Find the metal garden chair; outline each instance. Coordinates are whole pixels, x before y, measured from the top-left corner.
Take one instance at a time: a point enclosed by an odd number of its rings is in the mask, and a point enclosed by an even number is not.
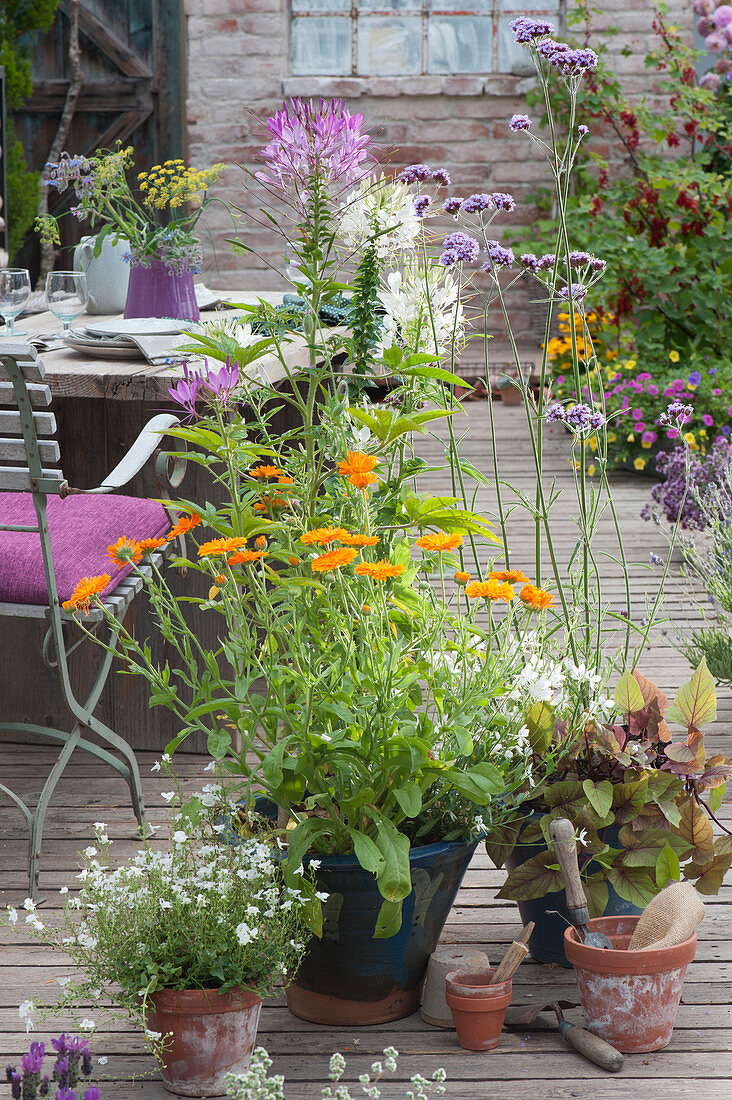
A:
[[[45,371],[32,346],[0,342],[0,476],[0,615],[47,620],[41,657],[57,674],[62,697],[73,721],[68,731],[20,721],[0,722],[0,731],[18,732],[48,739],[62,746],[33,810],[0,778],[0,793],[7,795],[23,814],[30,829],[28,871],[31,897],[37,897],[44,821],[53,792],[75,749],[83,750],[112,767],[128,784],[137,821],[144,826],[144,807],[139,771],[134,752],[124,739],[93,715],[110,671],[121,622],[136,593],[142,588],[142,580],[127,567],[117,570],[105,551],[121,534],[136,540],[163,536],[172,519],[160,504],[146,499],[107,495],[127,484],[159,447],[164,431],[180,422],[174,415],[162,414],[151,419],[123,459],[96,489],[71,489],[60,470],[55,418],[49,410],[51,391],[43,382]],[[88,697],[77,699],[69,677],[68,656],[85,638],[67,647],[63,626],[72,618],[61,606],[81,576],[107,574],[112,578],[100,597],[114,616],[111,624],[99,608],[92,608],[84,618],[84,626],[103,632],[107,647]],[[183,472],[178,464],[168,483],[177,487]],[[162,474],[167,460],[160,456],[157,470]],[[158,565],[163,555],[156,551]]]

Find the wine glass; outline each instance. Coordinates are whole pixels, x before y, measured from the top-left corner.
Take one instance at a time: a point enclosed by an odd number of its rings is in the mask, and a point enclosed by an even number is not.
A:
[[[47,274],[45,287],[48,307],[61,321],[63,326],[63,335],[69,333],[71,324],[85,309],[88,299],[88,289],[86,273],[67,271],[54,271]]]
[[[2,336],[10,339],[26,333],[15,330],[15,319],[23,310],[28,300],[31,288],[29,271],[25,269],[6,268],[0,270],[0,314],[6,322],[6,329]]]

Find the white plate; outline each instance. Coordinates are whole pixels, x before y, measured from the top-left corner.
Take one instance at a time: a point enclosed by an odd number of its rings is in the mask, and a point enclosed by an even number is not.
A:
[[[188,329],[192,323],[187,321],[161,318],[130,318],[87,324],[86,331],[93,336],[108,336],[131,335],[151,336],[158,335],[175,335]]]
[[[144,355],[138,347],[126,342],[87,338],[83,337],[66,336],[62,338],[65,345],[73,349],[95,357],[125,359],[145,359]]]

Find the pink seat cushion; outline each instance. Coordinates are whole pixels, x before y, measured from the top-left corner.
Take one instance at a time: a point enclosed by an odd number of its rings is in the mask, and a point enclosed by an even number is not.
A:
[[[162,536],[170,527],[170,521],[161,504],[150,500],[114,495],[73,495],[66,498],[47,497],[47,511],[57,589],[61,603],[69,599],[76,584],[82,577],[109,574],[111,579],[101,595],[108,595],[133,568],[129,563],[119,569],[107,554],[107,548],[122,536],[137,540]],[[39,534],[33,533],[0,531],[0,602],[47,605],[48,597]],[[31,493],[4,493],[0,494],[0,524],[35,525],[37,521]]]

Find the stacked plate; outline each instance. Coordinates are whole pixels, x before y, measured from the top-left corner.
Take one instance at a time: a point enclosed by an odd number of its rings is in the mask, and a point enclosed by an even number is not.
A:
[[[120,319],[89,324],[85,328],[72,330],[61,338],[67,346],[90,355],[118,359],[122,358],[137,359],[146,357],[139,343],[138,338],[176,336],[190,327],[190,322],[160,318],[142,318],[138,319]]]

